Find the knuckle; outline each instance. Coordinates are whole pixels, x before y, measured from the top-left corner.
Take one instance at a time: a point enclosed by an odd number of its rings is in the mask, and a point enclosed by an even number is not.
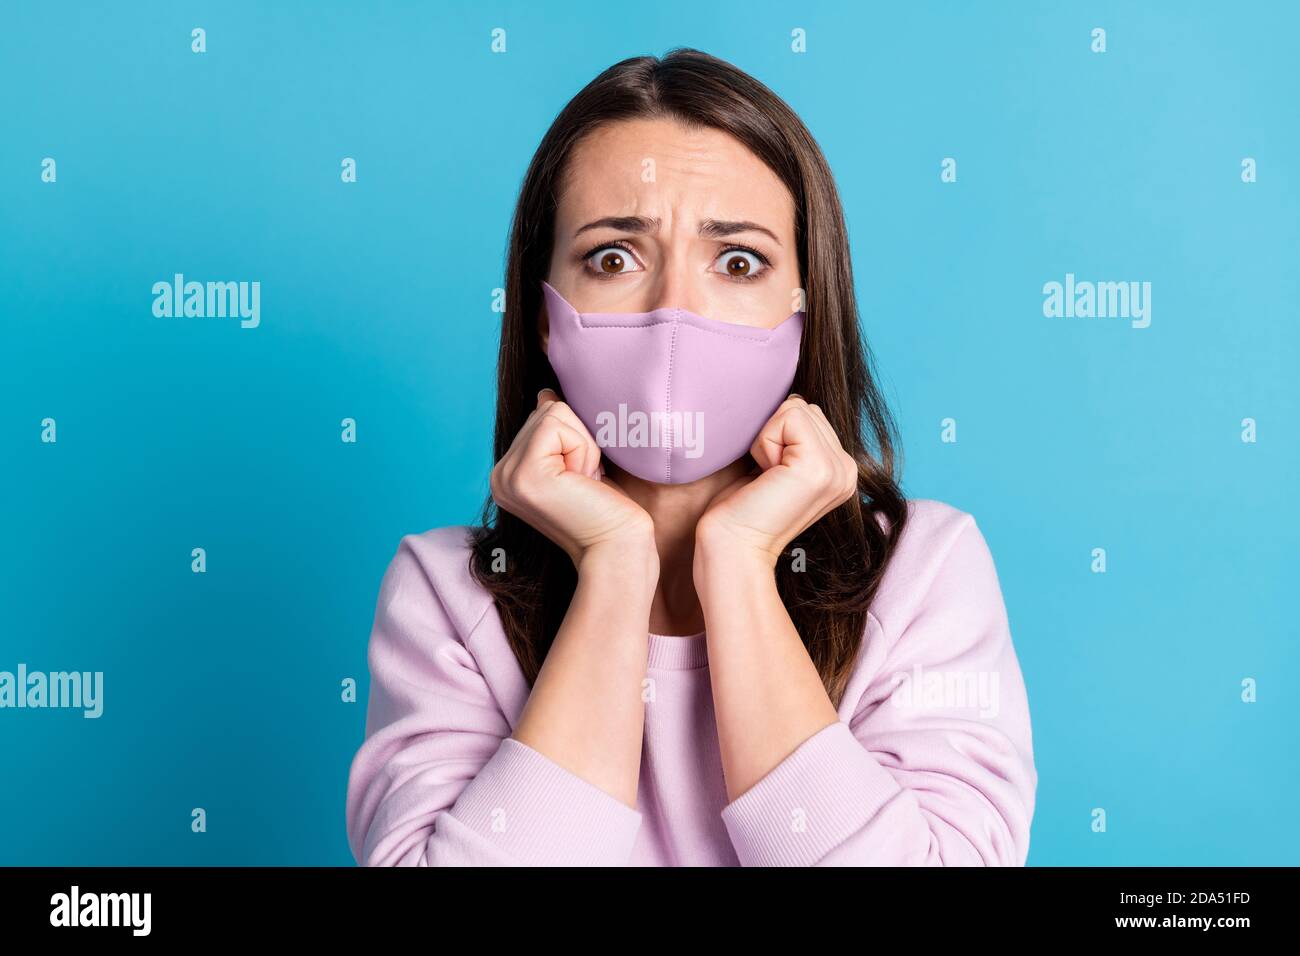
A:
[[[859,476],[857,462],[849,455],[845,454],[845,466],[844,495],[846,499],[850,498],[856,493],[858,486],[858,480]]]
[[[835,486],[838,476],[836,470],[825,461],[819,460],[811,466],[809,478],[817,487],[827,490]]]

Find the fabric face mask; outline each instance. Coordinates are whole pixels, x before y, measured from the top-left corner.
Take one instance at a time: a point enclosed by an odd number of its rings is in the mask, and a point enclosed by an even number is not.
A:
[[[548,356],[567,401],[602,450],[619,468],[648,481],[670,484],[688,483],[713,473],[745,455],[765,423],[788,396],[798,362],[805,312],[795,312],[772,330],[713,320],[677,307],[640,313],[579,313],[544,279],[542,283],[549,324]]]

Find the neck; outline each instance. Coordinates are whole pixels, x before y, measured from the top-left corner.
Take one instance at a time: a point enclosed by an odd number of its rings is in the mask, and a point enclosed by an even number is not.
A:
[[[646,481],[621,470],[606,458],[604,465],[607,474],[613,478],[621,489],[650,515],[654,523],[656,544],[660,565],[659,578],[651,608],[649,630],[654,633],[669,635],[692,635],[704,630],[703,613],[694,587],[693,568],[696,525],[713,498],[732,482],[748,471],[752,462],[743,457],[719,471],[688,484],[663,484]]]

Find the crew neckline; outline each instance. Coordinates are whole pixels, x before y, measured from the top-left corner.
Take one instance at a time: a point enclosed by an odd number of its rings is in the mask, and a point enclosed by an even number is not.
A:
[[[669,635],[648,633],[648,668],[682,670],[702,668],[707,665],[707,643],[704,630],[690,635]]]

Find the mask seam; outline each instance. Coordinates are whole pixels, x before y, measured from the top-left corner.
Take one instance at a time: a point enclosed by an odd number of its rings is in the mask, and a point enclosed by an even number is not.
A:
[[[669,439],[665,446],[665,483],[671,483],[672,443],[673,437],[671,433],[671,416],[672,408],[671,393],[673,374],[675,363],[675,352],[680,310],[674,310],[672,325],[672,337],[670,343],[666,393],[666,408],[667,412],[663,420],[663,425],[669,432]]]
[[[615,324],[587,325],[579,314],[578,319],[580,327],[585,331],[650,328],[658,325],[671,324],[676,326],[679,319],[665,320],[642,324],[635,324],[619,325]],[[691,327],[703,332],[720,336],[740,341],[760,347],[767,347],[776,336],[770,335],[763,339],[759,339],[735,335],[719,330],[700,326],[692,324]],[[793,318],[793,315],[779,325],[763,331],[774,333]]]

